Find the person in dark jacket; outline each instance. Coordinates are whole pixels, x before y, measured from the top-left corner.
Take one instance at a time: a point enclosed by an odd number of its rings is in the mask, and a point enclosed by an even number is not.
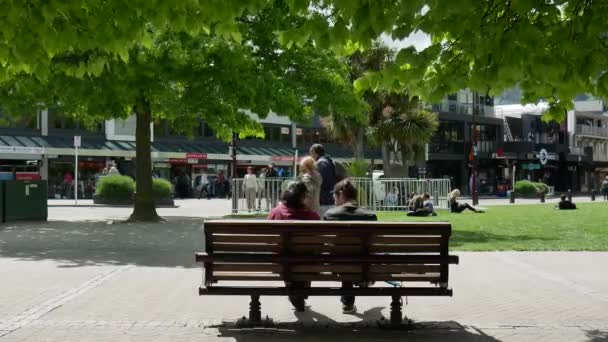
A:
[[[377,221],[377,217],[374,213],[359,206],[357,202],[357,190],[353,184],[348,178],[339,182],[335,185],[333,195],[336,203],[336,207],[330,209],[324,214],[323,219],[330,221]],[[355,300],[355,296],[342,296],[341,298],[343,313],[351,313],[356,312]],[[351,288],[355,285],[351,282],[342,282],[343,288]],[[363,287],[369,286],[367,283],[359,283],[358,286]]]
[[[322,215],[330,208],[334,205],[334,201],[332,193],[337,182],[336,179],[336,170],[333,161],[325,155],[325,151],[323,145],[319,144],[313,144],[309,151],[309,155],[315,159],[318,171],[321,174],[322,180],[320,195],[321,215]]]
[[[276,207],[278,201],[280,196],[280,182],[273,179],[279,177],[276,167],[274,163],[269,163],[265,175],[265,191],[267,198],[267,202],[270,206],[272,208]]]
[[[336,206],[327,210],[323,217],[324,220],[337,221],[377,221],[377,216],[372,212],[359,206],[357,202],[357,190],[354,185],[349,179],[346,179],[336,184],[333,194]]]
[[[567,196],[564,194],[563,193],[560,197],[560,201],[557,206],[556,208],[560,210],[572,210],[576,209],[576,205],[574,203],[567,199]]]

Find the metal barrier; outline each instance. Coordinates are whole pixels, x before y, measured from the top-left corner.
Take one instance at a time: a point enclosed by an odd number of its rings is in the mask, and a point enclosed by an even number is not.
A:
[[[436,208],[449,209],[448,195],[451,190],[450,179],[424,179],[402,178],[379,178],[373,180],[369,178],[350,178],[353,182],[358,190],[358,200],[360,205],[374,211],[407,211],[409,202],[413,194],[417,194],[428,193],[431,197],[433,204]]]
[[[369,178],[350,178],[358,191],[358,201],[360,205],[373,211],[407,211],[408,204],[413,194],[428,193],[436,208],[449,209],[448,195],[451,190],[450,179],[425,179],[403,178],[379,178],[373,180]],[[277,204],[285,187],[294,178],[258,178],[255,187],[251,184],[245,187],[243,177],[232,180],[232,213],[267,213]]]
[[[245,180],[241,178],[232,179],[232,209],[233,215],[240,212],[259,213],[266,213],[276,206],[281,196],[282,192],[289,181],[293,181],[293,178],[276,178],[257,178],[255,184],[248,184],[245,187]]]

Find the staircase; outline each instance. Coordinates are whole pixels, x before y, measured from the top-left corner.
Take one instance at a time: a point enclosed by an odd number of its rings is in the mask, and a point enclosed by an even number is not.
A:
[[[513,141],[513,137],[507,120],[507,117],[503,115],[504,136],[504,140],[507,142],[511,142]]]

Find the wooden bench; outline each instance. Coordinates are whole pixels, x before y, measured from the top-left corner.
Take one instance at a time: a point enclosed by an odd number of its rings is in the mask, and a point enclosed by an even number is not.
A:
[[[204,264],[204,286],[199,287],[199,295],[251,295],[249,319],[253,323],[260,322],[261,316],[259,297],[296,295],[313,296],[339,296],[343,295],[391,297],[391,324],[400,324],[402,320],[401,305],[401,296],[452,296],[452,291],[448,286],[449,264],[458,264],[458,256],[449,255],[449,240],[451,233],[451,224],[442,222],[362,222],[230,220],[219,220],[204,222],[205,253],[196,253],[196,261]],[[267,286],[254,286],[250,283],[239,286],[231,282],[302,281],[325,282],[376,282],[375,286],[369,287],[344,288],[333,286],[302,288],[290,288],[272,283]],[[399,283],[401,287],[386,285],[386,281]]]

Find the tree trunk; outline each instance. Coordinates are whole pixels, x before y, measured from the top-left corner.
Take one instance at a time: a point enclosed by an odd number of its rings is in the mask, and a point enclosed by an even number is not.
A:
[[[354,158],[357,159],[364,159],[364,147],[363,149],[364,141],[364,133],[363,129],[358,128],[360,129],[356,129],[355,135],[355,139],[353,142],[353,150]]]
[[[381,147],[382,153],[383,170],[385,178],[386,177],[390,177],[391,163],[390,153],[389,148],[386,143],[383,143]]]
[[[137,102],[135,107],[136,121],[136,192],[133,212],[127,222],[157,222],[162,220],[156,211],[152,186],[152,171],[151,148],[151,128],[150,130],[151,115],[150,102],[143,96],[137,98]]]

